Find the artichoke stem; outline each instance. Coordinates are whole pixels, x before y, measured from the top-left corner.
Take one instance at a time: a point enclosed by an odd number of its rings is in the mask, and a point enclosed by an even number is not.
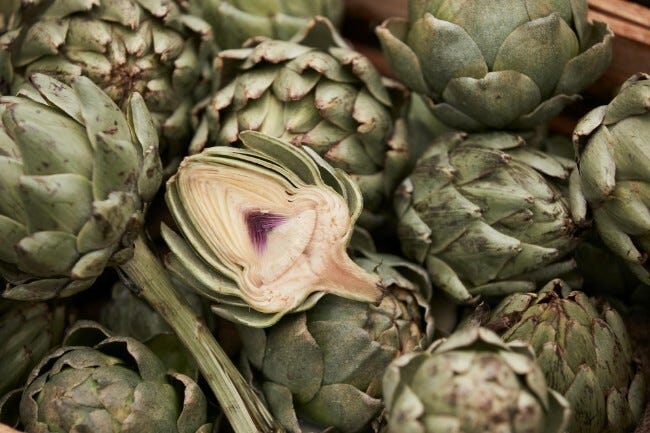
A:
[[[233,428],[236,433],[279,432],[283,431],[235,367],[204,324],[194,313],[184,299],[178,295],[162,264],[149,248],[142,232],[135,242],[133,259],[120,267],[138,287],[142,296],[168,323],[196,360],[200,370],[214,393]]]

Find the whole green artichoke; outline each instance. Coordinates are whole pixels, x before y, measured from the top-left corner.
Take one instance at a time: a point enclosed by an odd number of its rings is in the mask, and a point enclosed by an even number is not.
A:
[[[14,388],[22,386],[30,371],[45,355],[52,348],[59,345],[63,337],[63,332],[66,325],[66,311],[63,305],[49,305],[45,303],[28,303],[0,300],[0,354],[0,397]]]
[[[121,264],[132,256],[133,239],[142,223],[144,209],[159,187],[161,180],[161,165],[157,150],[158,142],[152,120],[141,96],[133,93],[127,104],[128,110],[126,116],[109,97],[86,77],[78,77],[70,87],[41,73],[32,76],[33,89],[21,96],[0,98],[2,121],[0,129],[0,216],[0,274],[9,282],[4,297],[22,300],[41,300],[61,296],[69,296],[89,287],[109,263]]]
[[[260,373],[263,393],[273,413],[290,433],[303,432],[303,423],[310,422],[322,428],[331,427],[344,433],[363,431],[377,418],[382,407],[381,396],[381,376],[389,363],[400,355],[429,345],[433,329],[433,319],[429,310],[431,287],[425,270],[399,257],[359,251],[356,260],[365,270],[377,272],[389,292],[377,306],[329,295],[324,297],[311,309],[305,312],[285,316],[280,322],[266,329],[240,327],[243,344],[243,356],[249,367]]]
[[[223,51],[218,56],[223,62],[224,84],[208,102],[192,150],[197,153],[206,145],[228,145],[236,143],[240,132],[246,130],[255,130],[300,146],[309,146],[331,164],[346,171],[359,184],[364,200],[364,208],[370,213],[362,216],[371,224],[386,207],[386,203],[400,180],[404,177],[408,156],[405,127],[399,118],[401,110],[396,91],[393,104],[386,84],[368,58],[355,51],[343,41],[329,21],[318,18],[311,21],[302,31],[289,41],[262,39],[244,49]]]
[[[448,339],[437,340],[424,352],[407,354],[394,361],[388,368],[383,377],[383,390],[385,401],[388,433],[433,433],[452,432],[475,433],[564,433],[570,410],[567,402],[562,396],[549,388],[529,346],[521,342],[505,343],[494,333],[483,328],[474,327],[453,333]]]
[[[211,425],[207,423],[207,401],[198,385],[188,377],[178,373],[168,372],[164,364],[144,345],[133,338],[112,336],[105,330],[91,323],[80,322],[68,333],[62,347],[50,353],[32,372],[22,396],[20,406],[20,417],[27,433],[55,433],[132,431],[142,433],[210,433]]]
[[[587,0],[540,0],[534,1],[512,0],[503,1],[477,0],[458,2],[443,0],[409,0],[408,19],[389,19],[376,29],[388,62],[399,78],[414,92],[428,96],[431,109],[440,120],[456,128],[467,131],[490,129],[531,129],[557,115],[565,106],[579,98],[578,94],[603,73],[611,60],[611,41],[613,34],[608,25],[601,22],[589,23],[587,19]]]
[[[209,25],[199,18],[187,14],[177,0],[86,0],[80,1],[58,0],[32,0],[21,5],[21,18],[15,27],[0,40],[0,46],[10,54],[12,67],[6,79],[11,85],[13,95],[34,71],[50,75],[68,84],[81,75],[90,78],[122,108],[126,109],[130,94],[137,92],[142,95],[154,119],[167,160],[186,153],[185,144],[191,136],[191,110],[205,86],[201,85],[203,60],[210,49],[211,30]]]
[[[434,141],[417,163],[411,175],[402,184],[395,195],[395,207],[398,220],[398,235],[402,249],[407,257],[425,265],[434,283],[460,301],[469,301],[473,296],[481,294],[493,295],[517,291],[534,290],[534,282],[542,278],[548,279],[566,265],[558,262],[574,245],[573,226],[566,200],[552,180],[568,178],[572,162],[527,147],[521,138],[507,133],[473,134],[454,133],[442,136]]]
[[[200,294],[217,303],[213,308],[225,316],[255,326],[270,326],[285,314],[311,308],[326,292],[365,302],[377,302],[383,295],[378,277],[363,270],[350,259],[346,252],[355,222],[361,211],[362,201],[358,188],[344,172],[334,169],[308,148],[298,148],[290,144],[254,131],[239,134],[245,149],[230,147],[213,147],[185,159],[177,173],[168,182],[166,196],[168,206],[182,237],[163,225],[162,234],[171,251],[167,258],[167,267],[177,279]]]
[[[568,429],[568,433],[624,433],[632,430],[641,417],[645,408],[645,379],[636,369],[630,340],[621,316],[608,306],[598,306],[582,292],[573,291],[560,280],[552,280],[538,293],[514,294],[504,299],[493,311],[486,326],[500,332],[505,341],[522,340],[531,344],[549,386],[564,395],[573,409]]]
[[[578,169],[572,179],[572,213],[577,222],[584,223],[590,210],[597,230],[606,246],[627,262],[631,270],[646,284],[650,284],[650,272],[646,263],[650,247],[650,74],[637,74],[626,81],[619,92],[608,105],[596,108],[583,117],[574,130],[573,139],[578,159]]]
[[[212,25],[216,41],[222,49],[239,48],[247,39],[261,36],[275,39],[286,40],[294,36],[313,16],[324,16],[338,26],[343,18],[344,0],[190,0],[196,14],[202,16]]]

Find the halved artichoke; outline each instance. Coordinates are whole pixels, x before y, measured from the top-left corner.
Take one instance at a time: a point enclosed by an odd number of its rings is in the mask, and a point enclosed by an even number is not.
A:
[[[176,175],[168,181],[166,200],[183,237],[164,226],[162,233],[172,252],[166,263],[175,276],[201,294],[218,303],[215,310],[226,316],[237,317],[253,326],[269,326],[285,314],[311,308],[326,292],[365,302],[377,302],[382,295],[379,277],[363,270],[350,259],[346,251],[355,221],[361,212],[362,202],[358,187],[342,171],[334,169],[308,148],[300,148],[257,132],[249,131],[240,135],[244,149],[229,147],[214,147],[185,159]]]

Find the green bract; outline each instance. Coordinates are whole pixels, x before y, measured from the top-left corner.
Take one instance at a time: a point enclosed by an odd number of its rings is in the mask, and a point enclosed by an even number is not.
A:
[[[389,291],[378,306],[326,295],[310,311],[286,316],[278,323],[267,329],[240,328],[244,347],[243,352],[247,363],[260,373],[263,393],[273,413],[289,432],[301,432],[303,422],[311,422],[323,428],[331,426],[344,433],[363,431],[370,422],[377,418],[381,409],[381,377],[388,364],[402,354],[426,347],[430,341],[433,329],[433,319],[429,310],[431,287],[425,270],[399,257],[374,253],[357,251],[355,261],[366,270],[377,273]]]
[[[23,393],[20,405],[20,414],[26,433],[73,433],[83,431],[97,433],[123,432],[156,433],[210,433],[211,425],[207,423],[207,401],[198,385],[188,377],[178,373],[168,372],[164,364],[145,346],[133,338],[110,336],[106,331],[91,323],[80,323],[67,334],[63,347],[52,352],[33,370]]]
[[[599,234],[605,244],[616,254],[626,260],[633,272],[646,284],[650,284],[650,274],[646,262],[650,249],[650,74],[638,74],[627,80],[615,98],[607,105],[596,108],[583,117],[574,130],[573,141],[579,158],[578,169],[572,179],[572,212],[576,221],[585,222],[589,208]]]
[[[564,265],[556,262],[574,245],[573,228],[566,201],[551,179],[567,179],[573,162],[526,147],[521,137],[503,133],[466,135],[461,132],[442,136],[434,141],[418,162],[409,178],[404,181],[396,193],[395,207],[398,218],[398,234],[403,251],[410,258],[426,265],[434,283],[460,301],[467,301],[477,294],[497,294],[535,289],[534,282],[544,277],[546,281]]]
[[[223,315],[256,326],[269,326],[286,313],[308,309],[327,292],[365,302],[376,302],[383,296],[378,277],[364,271],[347,256],[346,249],[354,224],[362,209],[362,198],[357,186],[345,173],[330,166],[309,148],[300,148],[257,132],[244,132],[240,136],[245,149],[230,147],[213,147],[184,160],[175,176],[167,184],[166,201],[182,236],[163,226],[163,236],[172,251],[166,263],[173,274],[187,285],[218,304],[214,308]]]
[[[553,280],[538,293],[514,294],[504,299],[492,313],[487,326],[502,332],[504,341],[523,340],[531,344],[550,387],[563,394],[569,402],[573,410],[568,429],[568,433],[622,433],[631,431],[640,419],[645,408],[645,381],[643,375],[636,371],[630,340],[621,317],[616,311],[606,306],[599,308],[583,292],[573,291],[559,280]]]
[[[309,20],[315,16],[324,16],[338,26],[343,17],[344,1],[339,0],[189,0],[197,14],[202,16],[212,25],[216,41],[223,49],[239,48],[247,39],[260,36],[283,40],[289,39],[302,29]]]
[[[511,0],[496,2],[489,0],[456,1],[444,0],[409,0],[409,19],[389,19],[376,30],[389,64],[396,74],[411,90],[429,97],[431,109],[440,120],[462,130],[505,129],[531,129],[555,116],[568,104],[580,98],[578,93],[598,78],[607,67],[611,59],[611,40],[613,35],[607,24],[599,22],[589,23],[587,19],[587,0]]]
[[[60,344],[63,337],[63,331],[66,323],[65,310],[64,306],[50,306],[44,303],[25,303],[0,300],[0,354],[0,398],[7,392],[14,388],[21,387],[31,370],[50,349]]]
[[[128,113],[123,113],[111,99],[86,77],[77,78],[71,87],[44,75],[34,74],[31,87],[21,96],[0,98],[2,118],[0,130],[0,236],[0,275],[9,282],[4,297],[23,300],[38,300],[71,295],[89,287],[108,264],[123,264],[132,254],[133,239],[142,223],[144,209],[159,187],[161,179],[161,169],[156,132],[150,115],[141,96],[133,93],[126,104]]]
[[[383,389],[385,401],[388,433],[435,433],[452,432],[475,433],[565,433],[570,408],[564,398],[549,388],[529,346],[521,342],[505,343],[495,334],[483,328],[474,328],[453,333],[448,339],[437,340],[426,352],[407,354],[394,361],[388,368],[383,378]]]
[[[125,110],[130,93],[137,92],[142,95],[160,133],[166,156],[170,157],[185,153],[184,144],[192,134],[190,118],[191,108],[199,95],[202,63],[201,59],[208,47],[207,40],[212,37],[209,25],[200,19],[186,14],[176,0],[55,0],[49,1],[33,0],[23,3],[20,13],[26,18],[21,19],[18,27],[0,39],[0,45],[10,52],[12,68],[8,81],[12,83],[12,94],[16,93],[26,78],[35,72],[45,73],[69,84],[78,76],[88,76]]]
[[[247,48],[220,52],[219,57],[223,63],[224,83],[208,102],[192,149],[196,153],[206,145],[228,145],[236,142],[240,131],[255,130],[292,143],[312,148],[331,164],[346,171],[359,184],[364,200],[364,207],[372,213],[380,213],[404,173],[408,157],[405,126],[398,119],[400,108],[394,108],[388,90],[379,73],[368,59],[347,45],[328,21],[322,18],[314,19],[290,41],[261,39]],[[237,73],[228,82],[228,73]]]

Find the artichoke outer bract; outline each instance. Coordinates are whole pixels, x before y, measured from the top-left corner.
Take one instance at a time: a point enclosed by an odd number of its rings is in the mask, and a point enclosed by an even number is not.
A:
[[[52,76],[68,84],[81,75],[89,77],[123,109],[127,109],[129,95],[135,92],[140,93],[152,115],[161,139],[161,150],[167,162],[187,153],[181,146],[191,138],[191,109],[195,102],[204,96],[208,89],[203,72],[212,49],[212,34],[209,24],[197,17],[188,14],[177,0],[104,0],[82,1],[56,0],[50,1],[36,0],[23,3],[19,11],[21,17],[15,27],[0,39],[0,72],[11,86],[11,94],[17,94],[32,73],[38,72]],[[3,56],[9,53],[11,68],[5,72]]]
[[[285,142],[250,130],[239,135],[245,149],[230,147],[214,147],[185,159],[177,173],[167,184],[166,201],[182,236],[163,226],[162,234],[171,250],[166,264],[171,273],[185,284],[216,303],[214,310],[228,318],[255,326],[268,326],[278,321],[283,314],[310,309],[324,294],[329,293],[366,302],[377,302],[383,295],[378,277],[363,270],[350,259],[345,250],[362,207],[362,199],[357,186],[345,173],[330,166],[309,148],[297,148]]]
[[[553,179],[567,179],[572,162],[527,147],[520,137],[506,133],[472,134],[450,133],[435,140],[419,160],[410,176],[403,182],[396,192],[394,204],[398,220],[398,235],[404,255],[426,266],[434,284],[449,293],[458,301],[467,302],[477,295],[498,295],[515,291],[532,291],[539,280],[547,281],[571,263],[560,262],[561,257],[575,246],[574,229],[566,200],[558,187],[553,184]]]
[[[3,297],[21,300],[41,300],[72,295],[90,286],[108,264],[121,264],[131,258],[134,238],[143,222],[143,213],[148,202],[158,190],[162,176],[157,137],[152,119],[141,96],[133,93],[127,104],[127,112],[123,113],[107,94],[86,77],[78,77],[71,87],[43,74],[33,74],[32,87],[26,88],[20,96],[0,98],[2,121],[0,128],[0,220],[0,275],[8,281]]]
[[[590,211],[599,235],[608,248],[627,262],[632,272],[646,285],[650,284],[650,272],[646,263],[650,248],[650,74],[637,74],[626,81],[619,92],[608,105],[595,108],[580,120],[573,133],[573,140],[578,160],[578,169],[572,177],[572,213],[577,223],[585,223]]]
[[[22,386],[30,371],[45,355],[52,348],[59,345],[63,338],[63,332],[66,325],[66,311],[64,305],[49,305],[45,303],[25,303],[0,300],[0,351],[0,398],[11,389]]]
[[[565,396],[573,409],[568,429],[568,433],[620,433],[631,431],[640,419],[645,408],[645,377],[636,369],[631,342],[622,319],[618,313],[607,305],[599,306],[583,292],[573,291],[560,280],[553,280],[537,293],[514,294],[504,299],[491,314],[485,325],[500,333],[505,341],[524,341],[531,344],[549,386]]]
[[[316,18],[308,23],[290,42],[260,38],[242,49],[222,51],[218,56],[222,64],[222,86],[207,102],[191,151],[196,153],[208,145],[235,145],[242,130],[254,130],[285,140],[297,146],[310,147],[332,165],[345,171],[357,182],[363,195],[365,212],[361,219],[367,226],[380,224],[387,203],[399,181],[405,176],[409,155],[404,121],[400,119],[405,90],[396,83],[383,79],[368,58],[353,50],[340,36],[328,21],[322,18]]]
[[[363,268],[380,276],[383,285],[387,286],[387,294],[377,306],[330,295],[324,296],[311,310],[286,316],[272,327],[261,329],[240,326],[246,370],[259,374],[262,390],[272,412],[289,432],[296,433],[307,430],[304,426],[308,423],[318,425],[319,429],[330,427],[345,433],[363,431],[378,418],[381,408],[381,377],[389,363],[400,355],[427,347],[433,336],[434,318],[430,311],[431,284],[424,269],[400,257],[382,254],[352,246],[355,261]]]
[[[410,89],[429,98],[430,108],[439,119],[453,127],[466,131],[493,129],[532,129],[557,115],[565,106],[579,98],[579,93],[603,73],[611,61],[611,42],[613,33],[607,24],[600,22],[589,23],[587,19],[587,0],[575,0],[525,2],[520,0],[510,0],[497,3],[487,0],[477,0],[455,4],[441,0],[410,0],[408,19],[391,18],[376,29],[386,58],[398,77]]]
[[[207,401],[199,386],[187,376],[168,371],[162,362],[145,345],[130,337],[111,336],[108,331],[91,322],[78,322],[68,333],[62,347],[50,353],[31,373],[21,399],[20,412],[26,433],[51,433],[87,431],[96,433],[120,431],[187,433],[210,433],[211,425],[207,423]]]
[[[484,328],[473,327],[468,329],[455,332],[449,338],[437,340],[426,351],[407,354],[395,360],[387,369],[383,377],[383,391],[385,401],[388,433],[432,433],[447,432],[482,433],[526,432],[535,433],[564,433],[570,411],[567,401],[560,395],[549,388],[529,346],[521,342],[505,343],[494,333]]]
[[[190,0],[194,13],[203,17],[212,25],[216,41],[222,49],[240,48],[248,39],[261,36],[281,40],[288,40],[301,30],[310,19],[316,16],[323,16],[338,26],[343,19],[344,0],[301,0],[295,1],[273,0]]]

